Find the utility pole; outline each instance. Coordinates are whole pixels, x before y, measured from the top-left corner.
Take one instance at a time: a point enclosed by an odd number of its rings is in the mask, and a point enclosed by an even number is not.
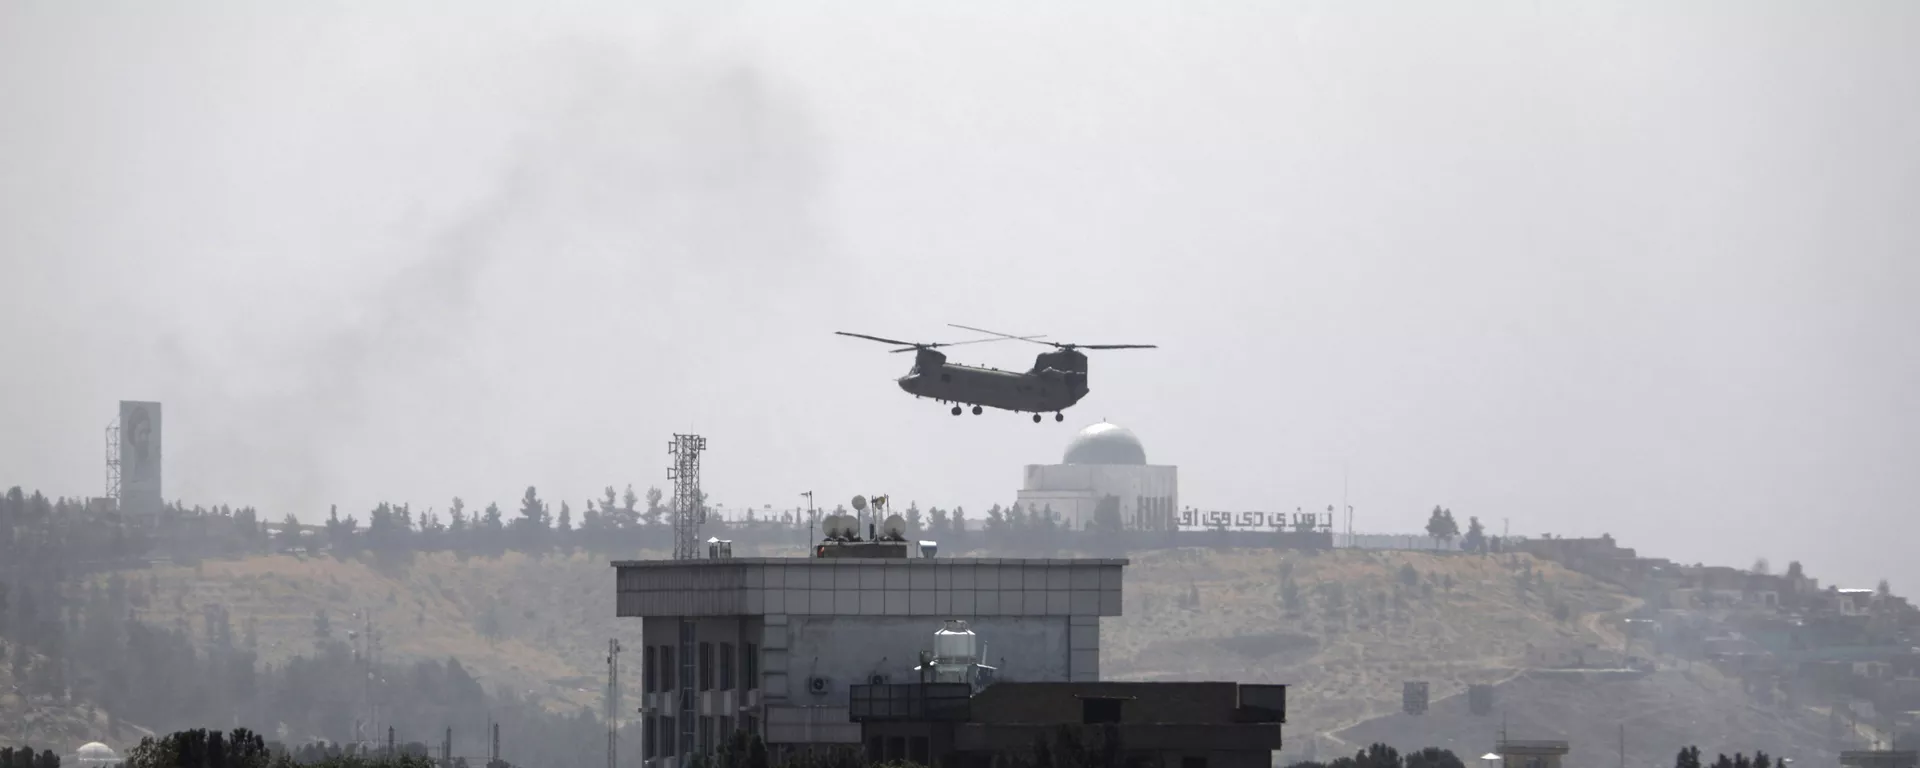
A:
[[[607,709],[608,735],[607,752],[608,768],[617,768],[617,736],[619,728],[618,722],[620,710],[619,701],[620,695],[618,658],[621,648],[617,639],[610,639],[608,657],[609,674],[607,700]]]
[[[1348,492],[1348,472],[1346,472],[1346,465],[1340,465],[1340,507],[1346,510],[1346,545],[1351,548],[1354,543],[1354,506],[1346,501],[1346,492]]]
[[[814,499],[814,492],[808,491],[802,494],[807,500],[807,506],[806,513],[808,525],[808,538],[803,547],[810,548],[814,543],[813,531],[814,525],[813,519]]]

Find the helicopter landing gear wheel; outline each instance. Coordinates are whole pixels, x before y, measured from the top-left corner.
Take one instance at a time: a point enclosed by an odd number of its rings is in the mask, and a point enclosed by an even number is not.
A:
[[[1057,411],[1054,417],[1056,422],[1064,422],[1064,414]]]
[[[1031,419],[1036,423],[1040,423],[1042,419],[1042,415],[1035,413]]]
[[[983,409],[980,405],[976,405],[971,408],[973,415],[980,415],[983,413]]]
[[[951,408],[950,411],[951,414],[957,416],[961,415],[963,409],[957,405]]]

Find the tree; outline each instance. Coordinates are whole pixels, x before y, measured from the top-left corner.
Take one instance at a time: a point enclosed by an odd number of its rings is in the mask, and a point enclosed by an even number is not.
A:
[[[1291,575],[1283,576],[1280,589],[1280,595],[1283,608],[1289,614],[1297,614],[1299,609],[1301,592],[1298,584]]]
[[[1883,599],[1891,597],[1891,592],[1890,583],[1887,579],[1883,578],[1878,581],[1876,589],[1877,596]]]
[[[1463,761],[1450,750],[1433,747],[1429,747],[1418,751],[1406,754],[1404,758],[1404,768],[1465,768]]]
[[[649,487],[645,496],[645,511],[639,517],[647,526],[656,526],[661,524],[661,519],[665,510],[662,502],[664,495],[659,487]],[[624,499],[627,509],[632,510],[634,503],[631,485],[627,490],[627,495]]]
[[[546,504],[540,500],[534,486],[528,486],[524,495],[519,512],[520,518],[514,522],[519,526],[533,531],[544,531],[550,526],[550,519]]]
[[[1462,537],[1461,548],[1465,551],[1485,554],[1487,550],[1487,542],[1483,526],[1476,516],[1471,516],[1467,533]]]
[[[1756,559],[1751,568],[1751,572],[1755,575],[1766,576],[1771,574],[1770,564],[1767,558],[1761,557]]]
[[[967,522],[963,507],[956,506],[952,512],[952,526],[953,530],[963,532],[967,530]]]
[[[329,618],[324,608],[317,611],[314,618],[314,636],[319,639],[326,639],[331,638],[331,630]]]
[[[1459,534],[1459,529],[1450,511],[1437,506],[1433,509],[1426,527],[1426,532],[1437,541],[1449,541]]]
[[[1681,749],[1676,758],[1675,768],[1703,768],[1700,756],[1700,752],[1697,746],[1689,746]]]
[[[1804,579],[1804,572],[1801,563],[1796,560],[1789,563],[1786,573],[1786,578],[1792,581],[1798,581]]]
[[[1420,581],[1420,573],[1409,563],[1403,564],[1398,573],[1398,577],[1401,584],[1408,587],[1413,587],[1418,585]]]
[[[570,533],[573,529],[571,518],[570,506],[563,500],[561,508],[558,516],[557,529],[563,533]]]
[[[904,517],[908,531],[917,533],[922,530],[923,514],[915,501],[910,501]]]
[[[937,507],[933,507],[929,509],[929,528],[932,533],[938,535],[950,529],[949,514],[947,511]]]

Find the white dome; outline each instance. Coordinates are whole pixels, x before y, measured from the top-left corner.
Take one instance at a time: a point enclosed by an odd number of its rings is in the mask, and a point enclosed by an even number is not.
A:
[[[80,747],[76,752],[76,756],[82,764],[87,766],[113,764],[121,761],[113,749],[104,744],[97,742],[90,742]]]
[[[1063,459],[1063,464],[1092,465],[1146,465],[1147,461],[1142,443],[1132,432],[1121,426],[1105,422],[1101,422],[1083,429],[1068,446]]]

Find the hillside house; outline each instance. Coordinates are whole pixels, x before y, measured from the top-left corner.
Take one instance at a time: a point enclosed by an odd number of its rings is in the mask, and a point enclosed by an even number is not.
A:
[[[1539,669],[1617,669],[1626,667],[1626,660],[1619,652],[1604,648],[1592,643],[1558,646],[1527,646],[1526,657],[1528,666]]]

